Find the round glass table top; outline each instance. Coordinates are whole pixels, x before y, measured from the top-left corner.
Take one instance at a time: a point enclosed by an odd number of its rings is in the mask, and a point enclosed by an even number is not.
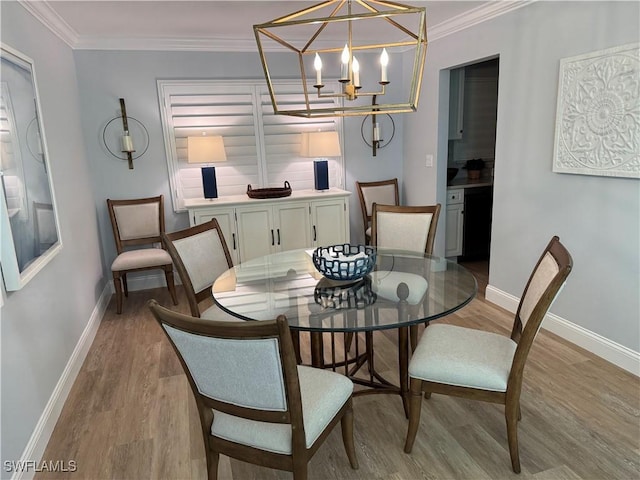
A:
[[[286,316],[290,327],[295,330],[344,332],[388,329],[427,322],[451,313],[470,302],[477,292],[476,279],[468,270],[454,262],[442,258],[403,251],[376,249],[376,262],[371,272],[357,281],[336,281],[325,278],[315,267],[312,260],[313,250],[294,250],[277,253],[247,261],[224,272],[211,287],[214,299],[223,310],[244,320],[262,320],[273,319],[282,314]],[[401,308],[404,315],[397,314]]]

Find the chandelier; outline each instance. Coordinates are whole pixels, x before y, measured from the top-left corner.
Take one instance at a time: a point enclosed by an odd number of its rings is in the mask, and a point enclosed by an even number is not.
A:
[[[422,79],[427,46],[426,27],[426,9],[382,0],[328,0],[321,3],[253,27],[274,113],[308,118],[399,113],[416,111]],[[296,90],[304,99],[304,104],[291,102],[292,87],[282,88],[273,77],[274,72],[296,72],[300,76],[294,80]],[[403,59],[411,58],[412,52],[413,58],[411,71],[402,67]]]

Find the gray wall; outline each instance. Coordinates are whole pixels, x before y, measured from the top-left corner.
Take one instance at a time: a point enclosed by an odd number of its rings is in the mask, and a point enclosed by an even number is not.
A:
[[[1,345],[1,457],[3,461],[19,459],[98,301],[103,285],[94,201],[80,124],[79,99],[72,50],[38,22],[16,2],[2,2],[1,39],[3,43],[22,52],[34,61],[42,110],[42,118],[47,139],[51,173],[56,196],[63,248],[60,253],[21,290],[8,293],[0,313]]]
[[[186,213],[175,214],[172,208],[156,83],[157,79],[263,79],[263,73],[257,53],[216,53],[92,51],[75,51],[84,133],[94,193],[95,206],[100,220],[100,235],[106,273],[116,254],[112,231],[106,209],[106,198],[132,198],[164,194],[167,232],[189,226]],[[353,192],[350,203],[353,241],[364,241],[360,210],[354,187],[355,179],[372,180],[401,176],[402,143],[400,134],[374,157],[362,140],[360,130],[362,118],[345,119],[345,143],[346,187]],[[128,170],[126,161],[115,159],[105,150],[101,137],[105,124],[120,112],[119,97],[126,99],[127,114],[140,120],[149,131],[150,143],[148,151],[134,162],[134,170]],[[288,72],[276,67],[284,79]],[[396,120],[397,128],[401,132],[401,120]]]
[[[433,42],[429,45],[421,107],[417,113],[405,121],[404,181],[408,202],[444,201],[448,110],[448,68],[499,55],[500,67],[492,239],[490,270],[490,284],[501,291],[519,297],[538,254],[552,235],[557,234],[573,254],[575,269],[552,311],[563,318],[636,351],[640,350],[640,260],[640,186],[638,180],[552,173],[552,159],[560,59],[638,41],[640,6],[637,2],[539,2]],[[425,169],[422,159],[425,151],[438,152],[438,168]],[[440,235],[439,251],[443,249]]]

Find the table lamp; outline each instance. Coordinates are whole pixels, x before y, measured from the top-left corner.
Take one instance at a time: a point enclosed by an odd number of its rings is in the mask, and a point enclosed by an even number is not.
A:
[[[314,162],[314,185],[316,190],[329,190],[329,185],[328,164],[327,157],[337,157],[341,156],[341,152],[338,131],[320,131],[318,132],[303,132],[301,144],[301,156],[305,157],[318,158]]]
[[[210,164],[216,162],[226,161],[227,160],[222,136],[200,136],[196,137],[188,137],[188,163]],[[201,167],[203,185],[204,197],[208,199],[218,198],[216,176],[214,166]]]

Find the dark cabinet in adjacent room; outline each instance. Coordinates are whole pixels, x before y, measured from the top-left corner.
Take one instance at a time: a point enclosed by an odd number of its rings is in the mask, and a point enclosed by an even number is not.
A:
[[[464,195],[464,217],[463,240],[463,250],[461,260],[483,260],[489,258],[490,249],[493,193],[493,186],[486,187],[466,188]]]

